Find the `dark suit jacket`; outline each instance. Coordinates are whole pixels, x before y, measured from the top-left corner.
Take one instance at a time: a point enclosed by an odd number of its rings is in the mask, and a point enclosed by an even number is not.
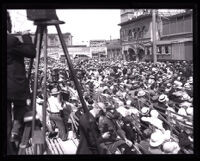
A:
[[[24,41],[24,43],[21,43],[18,38],[14,37],[13,35],[7,34],[7,99],[10,100],[23,100],[27,99],[28,93],[29,95],[29,90],[28,81],[26,77],[26,74],[24,61],[24,57],[33,58],[35,57],[36,53],[35,47],[34,46],[30,40],[27,35],[25,35],[22,37]]]
[[[99,146],[102,141],[102,139],[100,135],[100,132],[96,123],[96,121],[94,117],[89,113],[89,116],[91,120],[90,123],[88,117],[86,114],[83,114],[80,118],[79,122],[80,138],[79,144],[77,150],[77,154],[101,154],[104,152],[96,150],[101,148]],[[92,133],[91,129],[93,129],[95,133],[95,137]],[[96,137],[96,141],[95,139]]]

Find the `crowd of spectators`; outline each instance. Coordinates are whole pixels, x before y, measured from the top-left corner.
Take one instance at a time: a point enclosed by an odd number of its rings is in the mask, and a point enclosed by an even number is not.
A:
[[[104,147],[106,154],[128,154],[132,153],[139,154],[193,154],[193,64],[187,61],[165,62],[159,62],[155,63],[149,62],[105,61],[89,60],[85,60],[75,64],[76,75],[80,83],[85,101],[89,110],[96,110],[95,120],[103,140],[101,146]],[[64,142],[71,137],[79,139],[80,137],[79,121],[84,112],[75,86],[68,68],[63,66],[56,65],[48,68],[47,75],[47,88],[48,98],[47,117],[48,137],[60,137]],[[37,96],[37,113],[42,121],[41,109],[44,100],[43,91],[44,87],[43,70],[41,68],[38,82],[39,86]]]

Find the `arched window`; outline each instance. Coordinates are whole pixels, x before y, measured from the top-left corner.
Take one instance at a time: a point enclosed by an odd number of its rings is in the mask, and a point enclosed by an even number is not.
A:
[[[139,27],[137,31],[138,31],[138,38],[141,38],[141,31]]]
[[[144,25],[142,28],[141,35],[141,37],[144,37],[146,30]]]
[[[131,39],[132,37],[132,31],[130,30],[128,30],[128,38]]]
[[[136,32],[135,27],[132,32],[133,38],[136,39]]]

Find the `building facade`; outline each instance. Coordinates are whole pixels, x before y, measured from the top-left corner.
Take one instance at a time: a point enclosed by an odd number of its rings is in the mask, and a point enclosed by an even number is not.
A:
[[[157,60],[193,60],[193,50],[192,52],[193,45],[192,32],[193,34],[192,27],[192,11],[190,10],[186,12],[181,11],[180,13],[168,14],[159,14],[162,12],[157,11],[156,22],[156,40],[157,48],[156,52],[157,56]],[[141,61],[153,61],[152,46],[152,15],[150,10],[140,11],[140,15],[133,13],[137,11],[132,10],[133,14],[132,15],[130,10],[127,11],[127,17],[124,9],[121,16],[121,23],[119,24],[121,27],[120,32],[120,36],[122,47],[122,52],[124,59],[134,61],[136,60]]]
[[[100,61],[106,59],[107,57],[107,53],[106,40],[90,40],[90,46],[89,44],[90,50],[90,52],[92,56],[92,58]]]
[[[121,46],[121,42],[120,39],[116,39],[114,40],[110,40],[106,41],[107,53],[107,58],[108,60],[112,60],[116,61],[117,60],[123,60],[122,50]]]

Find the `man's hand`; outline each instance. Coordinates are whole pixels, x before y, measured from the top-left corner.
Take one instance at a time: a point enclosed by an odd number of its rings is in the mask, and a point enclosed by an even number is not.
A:
[[[102,136],[104,139],[108,139],[110,137],[110,133],[108,132],[104,132],[106,133],[102,134]]]

